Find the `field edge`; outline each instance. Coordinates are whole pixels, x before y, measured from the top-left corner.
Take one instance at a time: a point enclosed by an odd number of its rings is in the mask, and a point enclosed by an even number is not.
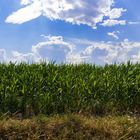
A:
[[[81,140],[91,139],[104,140],[126,140],[124,139],[139,140],[140,138],[140,118],[133,116],[126,115],[120,116],[103,116],[105,117],[86,116],[74,114],[67,114],[65,115],[56,115],[47,117],[43,115],[41,115],[28,119],[22,119],[20,120],[16,118],[6,118],[0,119],[0,140],[7,139],[12,139],[10,140],[19,139],[30,139],[35,140],[44,139],[67,139],[74,140],[72,139]]]

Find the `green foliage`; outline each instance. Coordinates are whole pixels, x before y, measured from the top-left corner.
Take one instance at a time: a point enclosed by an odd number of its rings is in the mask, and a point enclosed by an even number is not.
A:
[[[47,63],[35,64],[28,64],[22,63],[17,65],[12,63],[8,64],[0,64],[0,113],[8,113],[6,112],[14,113],[19,110],[25,117],[32,114],[43,114],[64,113],[83,112],[99,114],[108,113],[121,112],[121,113],[130,111],[131,112],[140,112],[140,64],[132,64],[129,62],[126,64],[115,64],[111,65],[99,66],[88,64],[73,65],[71,64],[68,65],[64,64],[58,65],[53,63],[45,64]]]

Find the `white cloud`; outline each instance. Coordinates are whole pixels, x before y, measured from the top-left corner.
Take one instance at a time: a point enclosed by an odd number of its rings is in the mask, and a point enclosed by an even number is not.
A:
[[[126,62],[130,60],[135,63],[140,61],[140,42],[129,41],[128,39],[122,40],[124,41],[114,43],[112,42],[108,42],[100,41],[98,42],[87,40],[76,39],[70,42],[69,41],[65,41],[62,36],[46,36],[46,40],[37,44],[33,46],[32,47],[30,52],[25,53],[21,53],[17,51],[12,51],[10,56],[7,56],[6,52],[4,49],[0,49],[0,62],[10,62],[8,61],[17,62],[23,62],[23,61],[28,63],[35,62],[48,61],[46,62],[52,61],[56,61],[56,63],[70,63],[77,64],[85,62],[86,63],[90,63],[103,64],[108,63],[108,64],[112,63],[117,62],[117,63]],[[84,48],[79,50],[78,48],[81,44],[85,46]]]
[[[105,19],[101,25],[104,26],[109,26],[107,27],[118,25],[126,25],[126,21],[124,20],[117,20],[111,19],[107,19],[106,21]]]
[[[140,50],[137,54],[132,56],[132,62],[135,63],[140,62]]]
[[[106,63],[112,63],[116,62],[120,63],[123,62],[127,62],[128,60],[132,60],[134,62],[135,59],[138,54],[139,51],[140,53],[140,42],[132,42],[127,39],[123,40],[125,41],[115,43],[109,42],[93,42],[91,46],[91,43],[89,47],[88,47],[83,51],[84,55],[86,55],[91,56],[91,60],[88,60],[92,62],[95,61],[96,63],[97,59],[99,62]],[[99,53],[97,57],[97,54],[96,50],[100,50],[98,52],[100,51],[100,55]],[[136,60],[140,62],[140,60]],[[96,57],[94,57],[95,55]]]
[[[25,7],[20,9],[17,11],[13,13],[8,17],[7,16],[6,22],[11,23],[17,24],[21,24],[25,22],[29,21],[38,17],[42,15],[46,17],[51,20],[61,20],[74,24],[81,25],[79,24],[83,24],[93,27],[91,28],[96,28],[96,25],[101,22],[102,22],[104,17],[106,16],[111,19],[113,19],[120,18],[120,17],[125,10],[122,8],[115,8],[115,6],[112,10],[112,6],[114,5],[114,0],[85,0],[87,1],[81,0],[58,0],[60,1],[52,0],[21,0],[21,5],[25,5]]]
[[[119,39],[118,34],[121,32],[117,31],[112,31],[114,32],[108,32],[107,35],[112,37],[116,39],[117,41]]]
[[[42,59],[46,60],[57,61],[57,63],[65,62],[67,59],[66,60],[67,55],[73,52],[75,48],[76,47],[72,44],[64,41],[62,36],[47,36],[46,38],[47,40],[43,42],[41,42],[36,45],[32,46],[32,52],[37,55],[41,57]]]
[[[10,61],[19,63],[23,62],[30,63],[34,62],[37,63],[41,61],[41,57],[40,57],[37,55],[31,52],[32,53],[25,53],[27,54],[20,53],[16,51],[12,51],[12,56],[10,60]]]
[[[71,52],[72,53],[68,53],[66,57],[66,63],[78,64],[86,62],[89,58],[91,56],[83,56],[79,53]]]
[[[30,4],[33,0],[21,0],[21,5],[26,5]]]
[[[15,12],[6,19],[7,24],[8,23],[12,23],[11,22],[15,24],[20,24],[36,18],[40,16],[42,13],[41,13],[42,11],[41,6],[39,1],[35,1],[34,3],[26,7],[21,9],[16,12]],[[28,1],[25,3],[25,1],[23,1],[24,4],[27,4]]]
[[[121,17],[123,12],[126,12],[128,10],[121,8],[113,8],[112,10],[107,13],[106,12],[106,16],[107,16],[111,19],[117,19]]]

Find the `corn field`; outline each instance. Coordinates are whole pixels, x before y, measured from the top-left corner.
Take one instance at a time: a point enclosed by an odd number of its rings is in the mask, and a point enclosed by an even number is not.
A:
[[[100,66],[89,64],[71,65],[73,64],[63,64],[59,65],[54,63],[45,64],[47,63],[35,64],[28,64],[22,63],[17,65],[12,63],[6,64],[0,64],[0,114],[7,113],[7,112],[14,113],[19,111],[25,116],[26,116],[32,113],[36,115],[39,114],[46,114],[48,115],[56,113],[73,113],[84,112],[96,114],[113,113],[117,112],[121,113],[130,112],[136,112],[140,113],[140,64],[132,64],[129,62],[126,64],[114,64],[110,65]]]

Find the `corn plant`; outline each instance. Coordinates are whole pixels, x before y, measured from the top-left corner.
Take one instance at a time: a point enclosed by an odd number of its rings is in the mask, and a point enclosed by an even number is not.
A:
[[[27,63],[15,64],[11,63],[7,64],[0,64],[0,112],[1,114],[9,112],[12,113],[19,111],[25,116],[33,114],[35,115],[41,113],[45,114],[62,113],[78,113],[78,112],[99,114],[104,113],[111,113],[118,112],[122,113],[129,112],[136,112],[140,113],[140,64],[132,64],[129,62],[126,64],[116,64],[101,66],[90,64],[82,64],[78,65],[68,64],[60,64],[50,63],[48,64],[43,62],[39,64],[25,64]]]

